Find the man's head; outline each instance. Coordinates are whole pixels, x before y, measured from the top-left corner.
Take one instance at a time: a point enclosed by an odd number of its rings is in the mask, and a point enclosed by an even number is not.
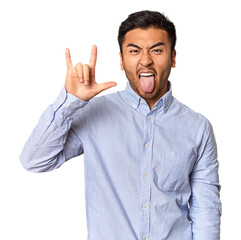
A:
[[[124,70],[132,88],[138,95],[145,99],[151,108],[155,103],[158,100],[166,93],[168,78],[172,67],[175,67],[175,59],[176,53],[175,49],[176,37],[176,33],[174,24],[168,20],[165,16],[157,12],[145,11],[133,13],[120,25],[118,39],[120,47],[120,58],[122,71]]]
[[[126,20],[122,22],[119,28],[118,38],[119,48],[120,46],[120,51],[122,54],[122,45],[125,39],[125,37],[126,33],[130,31],[138,28],[143,29],[154,28],[161,29],[167,32],[168,34],[168,38],[170,42],[171,46],[171,51],[173,51],[175,47],[176,41],[176,32],[174,24],[165,16],[162,14],[158,12],[152,11],[142,11],[130,14]]]

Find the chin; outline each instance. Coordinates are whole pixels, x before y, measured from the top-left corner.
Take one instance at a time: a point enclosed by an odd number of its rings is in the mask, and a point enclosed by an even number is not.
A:
[[[151,99],[155,97],[156,95],[155,90],[151,91],[153,92],[148,93],[144,92],[140,92],[140,96],[145,99]]]

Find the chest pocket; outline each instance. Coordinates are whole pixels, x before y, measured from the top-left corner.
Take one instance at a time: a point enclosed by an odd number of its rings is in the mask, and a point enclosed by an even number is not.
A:
[[[187,190],[190,186],[189,180],[189,176],[193,168],[196,157],[193,153],[177,152],[171,152],[167,151],[160,154],[158,159],[154,159],[153,164],[153,180],[156,185],[160,190],[170,192],[176,191],[178,192]]]

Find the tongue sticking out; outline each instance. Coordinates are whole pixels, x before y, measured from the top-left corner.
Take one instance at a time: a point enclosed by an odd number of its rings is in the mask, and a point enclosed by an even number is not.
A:
[[[140,86],[142,91],[146,93],[151,93],[154,89],[155,78],[152,74],[152,76],[147,76],[149,77],[143,76],[141,76],[140,79]]]

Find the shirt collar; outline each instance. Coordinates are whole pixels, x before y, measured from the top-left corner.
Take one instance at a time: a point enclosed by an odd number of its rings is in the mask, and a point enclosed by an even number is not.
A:
[[[129,82],[128,80],[124,93],[124,98],[128,105],[135,109],[135,110],[139,108],[141,102],[142,103],[146,101],[140,97],[131,87]],[[153,105],[152,111],[155,110],[162,108],[163,108],[164,113],[166,113],[171,103],[173,98],[172,93],[172,86],[170,81],[168,81],[168,91],[158,100],[154,106]]]

